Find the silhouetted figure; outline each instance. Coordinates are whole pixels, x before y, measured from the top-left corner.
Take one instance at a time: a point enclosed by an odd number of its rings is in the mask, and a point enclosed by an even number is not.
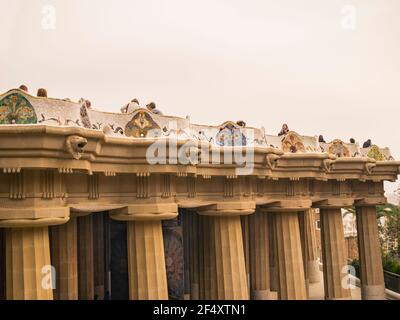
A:
[[[23,91],[28,92],[28,87],[25,85],[21,85],[20,84],[19,89]]]
[[[326,143],[326,141],[325,141],[323,136],[321,135],[319,135],[318,141],[321,143]]]
[[[146,105],[146,106],[149,111],[155,114],[159,115],[163,115],[163,114],[160,110],[156,109],[156,104],[153,102],[150,103]]]
[[[246,123],[244,121],[240,120],[239,121],[238,120],[236,124],[241,127],[246,127]]]
[[[289,128],[287,124],[283,124],[282,127],[281,131],[278,133],[278,136],[281,136],[287,134],[289,132]]]
[[[37,97],[47,97],[47,90],[43,88],[39,88],[37,92]]]
[[[131,113],[137,109],[140,108],[138,99],[134,98],[136,99],[133,99],[125,106],[121,108],[121,112],[124,113]]]
[[[89,100],[85,100],[85,105],[87,109],[91,109],[91,102]]]
[[[372,145],[371,140],[372,139],[369,139],[363,143],[363,148],[367,148],[371,147],[371,143]]]
[[[350,138],[350,143],[354,144],[355,143],[355,139],[354,138]]]

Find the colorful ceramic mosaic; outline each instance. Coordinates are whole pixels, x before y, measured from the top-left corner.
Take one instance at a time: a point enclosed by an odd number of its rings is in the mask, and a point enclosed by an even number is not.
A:
[[[32,124],[37,123],[37,117],[34,109],[29,101],[22,95],[18,93],[13,93],[6,96],[0,100],[0,124]]]
[[[156,115],[143,108],[139,108],[130,114],[104,112],[94,109],[88,109],[82,103],[50,98],[41,98],[32,96],[25,92],[18,89],[13,89],[0,96],[0,125],[27,124],[36,124],[52,126],[62,126],[79,127],[101,131],[108,136],[138,138],[149,138],[166,137],[179,139],[204,141],[216,146],[241,146],[272,147],[288,153],[314,153],[325,152],[341,157],[357,157],[366,156],[379,160],[393,160],[389,149],[375,146],[363,149],[357,144],[344,143],[340,140],[335,140],[330,143],[318,143],[317,136],[302,136],[292,131],[283,136],[266,135],[264,128],[239,127],[235,122],[228,121],[219,126],[198,125],[191,123],[189,118],[182,118]]]
[[[328,148],[328,153],[332,154],[338,157],[350,157],[350,152],[349,150],[341,140],[337,139],[334,139],[330,144]]]
[[[378,161],[382,161],[387,160],[383,154],[381,152],[378,146],[374,145],[372,145],[367,154],[367,156],[374,159]]]
[[[80,109],[80,114],[82,123],[85,128],[89,128],[90,129],[92,127],[91,124],[87,111],[86,106],[84,105],[82,105]]]
[[[160,130],[160,126],[156,123],[148,112],[144,110],[139,110],[134,114],[132,118],[127,124],[125,128],[125,135],[129,137],[142,138],[147,137],[148,133],[152,130]]]
[[[300,136],[296,133],[291,131],[292,132],[287,133],[282,140],[282,150],[285,152],[291,153],[306,152],[305,147],[302,141]]]
[[[216,136],[216,143],[221,146],[246,146],[247,144],[247,139],[245,135],[241,132],[241,130],[238,126],[231,122],[227,122],[220,127],[219,131]]]

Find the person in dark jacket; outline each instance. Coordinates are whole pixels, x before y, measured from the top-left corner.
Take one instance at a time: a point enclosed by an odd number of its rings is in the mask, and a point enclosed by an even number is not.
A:
[[[368,140],[364,142],[363,147],[363,148],[367,148],[371,147],[372,143],[371,144],[371,139],[368,139]]]

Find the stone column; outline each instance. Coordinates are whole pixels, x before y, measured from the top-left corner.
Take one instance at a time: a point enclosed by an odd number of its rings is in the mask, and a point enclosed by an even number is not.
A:
[[[88,215],[84,216],[78,217],[78,295],[80,300],[94,300],[94,274],[93,251],[93,226],[92,215]]]
[[[275,291],[278,292],[279,288],[278,282],[278,278],[277,255],[277,248],[276,250],[277,242],[276,231],[275,214],[271,212],[268,212],[269,237],[269,255],[270,277],[270,285],[271,291]]]
[[[377,223],[376,206],[361,206],[356,208],[357,220],[357,229],[359,252],[361,286],[362,300],[385,300],[385,290],[384,277],[378,231]]]
[[[241,216],[241,223],[243,242],[244,252],[247,280],[249,292],[248,291],[249,297],[251,296],[250,287],[250,236],[249,231],[250,233],[249,220],[249,216],[245,215],[246,216]]]
[[[275,214],[276,233],[277,245],[277,261],[279,280],[278,284],[279,288],[279,298],[282,300],[303,300],[307,299],[304,271],[300,233],[298,216],[297,212],[280,212]]]
[[[120,209],[110,211],[110,217],[116,220],[127,221],[127,239],[128,261],[129,285],[129,296],[131,300],[164,300],[168,299],[168,293],[166,269],[162,225],[161,220],[174,219],[178,214],[178,208],[176,203],[143,203],[128,206]]]
[[[127,226],[128,256],[129,282],[129,295],[131,300],[164,300],[168,299],[168,293],[165,262],[163,238],[161,221],[128,221]]]
[[[215,245],[214,220],[212,217],[204,216],[200,219],[202,219],[202,237],[201,248],[199,249],[203,251],[203,284],[204,288],[203,293],[203,299],[210,300],[214,300],[218,299],[217,286],[216,256]]]
[[[190,263],[192,259],[191,255],[190,244],[190,235],[191,237],[190,231],[192,223],[192,213],[188,210],[182,209],[181,214],[182,227],[183,241],[184,263],[184,300],[190,300],[190,294],[191,290],[190,285],[191,285],[190,278]]]
[[[52,300],[53,297],[49,239],[48,226],[44,227],[6,228],[6,296],[8,300]]]
[[[214,232],[216,264],[217,286],[217,299],[222,300],[247,300],[249,297],[243,245],[241,225],[240,216],[215,216],[210,218],[212,221],[212,231]]]
[[[199,265],[198,263],[199,283],[199,299],[204,301],[205,297],[205,267],[204,246],[203,244],[206,239],[205,235],[204,234],[204,220],[205,220],[204,216],[200,215],[198,217],[198,241],[197,245],[198,253],[198,259]]]
[[[199,300],[199,233],[199,215],[192,211],[192,215],[190,227],[190,235],[189,239],[190,245],[190,279],[191,285],[190,284],[191,293],[190,291],[191,300]]]
[[[270,289],[269,246],[269,236],[268,213],[263,213],[256,209],[256,212],[248,217],[249,229],[249,235],[250,277],[250,285],[251,299],[258,300],[275,300],[277,297],[276,292],[272,293]]]
[[[93,215],[93,244],[94,284],[94,299],[100,300],[104,300],[105,290],[105,242],[104,213],[100,212]]]
[[[308,278],[310,283],[316,283],[320,281],[320,275],[318,258],[317,247],[315,222],[313,209],[308,209],[310,210],[305,211],[305,231],[307,238],[307,247],[306,251],[307,261],[307,270]]]
[[[6,281],[5,260],[5,230],[1,228],[0,229],[0,300],[5,300],[6,298],[6,287],[5,289]]]
[[[325,294],[325,298],[331,300],[344,299],[351,299],[350,290],[342,286],[342,281],[347,272],[346,268],[347,262],[346,248],[345,243],[341,209],[339,208],[331,208],[327,209],[320,209],[321,235],[323,262],[323,271]]]
[[[305,211],[300,211],[299,213],[298,211],[299,224],[300,236],[303,261],[303,265],[305,282],[306,286],[307,298],[308,300],[309,286],[309,280],[307,264],[308,259],[307,255],[308,239],[309,238],[307,234],[306,227],[305,218],[306,220]]]
[[[51,258],[52,263],[55,269],[56,287],[53,294],[55,300],[78,300],[78,277],[77,248],[77,221],[76,217],[71,217],[69,222],[62,225],[50,227],[50,236]]]

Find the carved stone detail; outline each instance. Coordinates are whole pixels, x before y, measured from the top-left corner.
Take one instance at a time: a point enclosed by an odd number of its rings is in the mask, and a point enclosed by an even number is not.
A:
[[[150,186],[149,181],[150,173],[148,172],[143,172],[141,173],[137,173],[137,198],[148,198],[150,193]]]
[[[88,191],[89,195],[88,198],[94,200],[99,198],[99,176],[98,174],[94,174],[92,175],[88,175]]]
[[[50,170],[42,170],[40,174],[40,181],[42,196],[43,199],[52,199],[55,197],[54,186],[54,171]]]
[[[81,157],[87,144],[87,139],[76,135],[72,135],[72,136],[67,137],[65,144],[65,149],[74,159],[79,160]]]
[[[9,198],[15,200],[21,200],[25,199],[26,195],[25,196],[24,179],[23,171],[19,171],[11,174],[10,179],[10,181]]]

